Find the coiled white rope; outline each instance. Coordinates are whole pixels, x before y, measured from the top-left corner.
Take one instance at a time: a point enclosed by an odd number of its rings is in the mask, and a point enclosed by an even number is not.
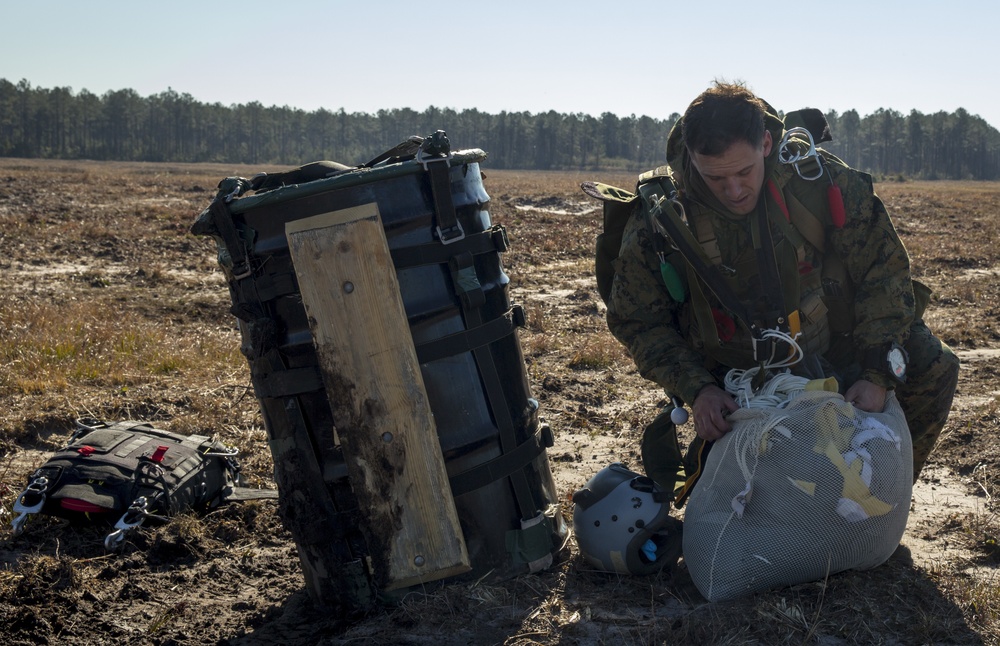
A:
[[[793,337],[778,330],[766,330],[762,338],[774,340],[776,348],[780,342],[788,344],[792,350],[788,356],[782,360],[765,362],[763,369],[769,371],[784,370],[768,378],[758,392],[754,392],[752,384],[761,368],[757,367],[744,370],[733,369],[728,372],[724,380],[724,387],[735,399],[740,408],[782,408],[787,405],[792,396],[802,392],[810,379],[791,374],[788,369],[802,359],[804,352]],[[788,416],[784,415],[773,415],[764,423],[754,423],[733,437],[735,457],[747,484],[746,489],[734,499],[734,511],[742,517],[742,508],[749,496],[751,485],[760,455],[760,447],[766,434],[772,430],[784,434],[789,432],[786,428],[778,426]]]
[[[776,330],[768,330],[763,333],[763,338],[774,340],[776,348],[780,342],[788,344],[792,350],[788,357],[778,361],[769,361],[764,364],[764,369],[770,371],[785,370],[774,375],[766,381],[759,391],[755,393],[752,384],[761,367],[754,367],[746,370],[732,369],[725,376],[724,389],[733,396],[740,408],[782,407],[786,405],[792,395],[802,391],[809,379],[790,374],[787,370],[802,359],[803,351],[794,338],[786,333]]]

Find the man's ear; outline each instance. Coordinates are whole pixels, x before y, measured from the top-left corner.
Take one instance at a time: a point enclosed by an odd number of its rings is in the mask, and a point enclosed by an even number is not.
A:
[[[765,158],[769,156],[773,143],[771,134],[769,130],[765,130],[763,141],[763,155]]]

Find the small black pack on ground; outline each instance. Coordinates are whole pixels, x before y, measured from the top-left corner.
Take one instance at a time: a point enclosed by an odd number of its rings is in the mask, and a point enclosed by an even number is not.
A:
[[[189,509],[204,510],[216,507],[232,493],[239,483],[239,467],[234,450],[205,436],[196,435],[186,436],[159,430],[143,422],[125,421],[110,424],[93,420],[77,420],[77,429],[66,447],[58,451],[31,475],[27,487],[15,500],[12,527],[15,536],[21,532],[29,515],[39,513],[62,517],[74,521],[103,521],[116,524],[104,542],[109,550],[120,544],[128,531],[140,525],[148,518],[163,519]]]

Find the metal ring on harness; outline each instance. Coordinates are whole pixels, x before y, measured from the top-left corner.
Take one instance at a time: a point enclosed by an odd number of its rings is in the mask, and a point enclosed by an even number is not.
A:
[[[824,171],[822,161],[817,151],[812,135],[807,129],[800,127],[794,127],[786,131],[778,147],[778,160],[784,164],[792,164],[800,177],[805,180],[812,181],[821,178]],[[816,175],[809,175],[803,174],[800,164],[804,161],[814,159],[817,165]],[[809,144],[805,152],[801,152],[801,140],[793,142],[792,137],[796,135],[803,136]]]

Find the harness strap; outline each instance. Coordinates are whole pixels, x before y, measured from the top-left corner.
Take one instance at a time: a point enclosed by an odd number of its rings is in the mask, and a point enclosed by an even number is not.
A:
[[[718,267],[710,263],[690,229],[682,223],[672,204],[665,208],[661,205],[668,197],[656,194],[656,188],[648,184],[641,184],[638,190],[647,204],[649,216],[663,228],[669,238],[691,267],[696,275],[716,297],[720,303],[738,318],[751,330],[757,329],[748,311],[735,295],[719,272]]]
[[[717,237],[709,219],[709,218],[702,216],[692,218],[698,242],[708,258],[709,262],[714,265],[718,266],[722,264],[722,259],[721,250],[718,243]]]
[[[695,485],[700,478],[707,459],[707,454],[713,443],[709,442],[701,442],[699,446],[695,457],[696,461],[696,469],[674,493],[674,507],[679,509],[684,504],[691,493]]]
[[[248,260],[246,246],[236,229],[231,212],[225,200],[217,196],[210,205],[209,210],[216,229],[223,241],[233,263],[232,272],[235,279],[239,280],[249,275],[251,270]]]
[[[465,237],[464,231],[457,219],[457,215],[451,195],[450,178],[450,164],[447,158],[436,158],[424,164],[429,176],[435,213],[437,220],[437,233],[442,244],[447,244],[461,240]]]
[[[795,228],[821,255],[825,255],[826,241],[826,234],[822,222],[817,218],[793,195],[789,193],[788,198],[787,219]]]
[[[234,486],[223,495],[224,502],[233,502],[255,500],[276,500],[279,496],[279,491],[271,489],[258,489],[247,487]]]
[[[761,305],[758,314],[761,327],[768,328],[779,326],[787,328],[787,323],[784,318],[784,299],[782,293],[780,273],[778,269],[773,239],[767,214],[766,201],[757,210],[755,219],[752,224],[752,236],[757,258],[758,271],[761,282],[761,297],[759,301]]]
[[[261,275],[255,278],[257,297],[261,302],[267,302],[283,296],[294,294],[298,291],[298,289],[294,272],[276,272]]]
[[[394,147],[380,154],[360,167],[364,168],[368,168],[385,161],[411,158],[416,154],[424,140],[424,138],[415,135],[408,138]]]

